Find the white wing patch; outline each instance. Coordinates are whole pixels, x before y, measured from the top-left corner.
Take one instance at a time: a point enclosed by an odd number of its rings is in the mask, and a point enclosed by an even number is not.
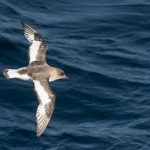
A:
[[[54,100],[55,98],[53,94],[50,90],[48,86],[48,82],[46,79],[46,82],[41,80],[33,80],[35,89],[36,92],[40,103],[37,109],[36,117],[37,119],[37,136],[40,136],[43,132],[47,126],[53,112],[54,108]]]
[[[38,115],[45,115],[45,109],[44,108],[40,103],[37,109],[37,112],[36,117],[38,117]],[[41,114],[38,114],[39,113]]]
[[[24,34],[26,38],[27,38],[29,42],[33,42],[34,40],[34,34],[37,33],[36,30],[35,30],[28,25],[24,23],[22,23],[22,27],[24,28]]]
[[[27,24],[26,23],[22,23],[22,26],[24,30],[24,34],[27,39],[30,43],[29,52],[29,65],[32,64],[32,66],[35,62],[38,62],[38,66],[39,64],[43,64],[46,63],[46,57],[45,59],[46,52],[48,48],[48,47],[40,35],[41,34],[38,34],[36,30],[35,30]],[[33,61],[34,63],[32,63]]]
[[[48,94],[40,83],[40,81],[36,80],[34,80],[35,90],[36,90],[41,101],[42,105],[47,103],[50,102],[51,102],[51,100],[48,95]]]
[[[30,35],[26,35],[27,39],[31,42],[35,41],[34,40],[34,35],[32,34],[28,34]]]
[[[37,60],[37,57],[38,53],[41,43],[42,42],[36,41],[34,41],[30,47],[30,63]]]

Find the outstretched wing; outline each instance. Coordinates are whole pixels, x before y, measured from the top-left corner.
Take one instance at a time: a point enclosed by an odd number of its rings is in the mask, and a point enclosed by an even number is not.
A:
[[[43,132],[47,126],[53,112],[55,103],[55,96],[53,92],[52,91],[49,86],[48,81],[47,79],[41,79],[39,80],[33,80],[34,84],[35,91],[40,104],[39,105],[37,109],[36,117],[37,119],[37,136],[40,136]]]
[[[30,43],[29,52],[29,65],[42,65],[46,63],[46,57],[45,57],[47,49],[48,49],[48,47],[44,41],[41,37],[37,32],[36,30],[35,30],[25,23],[22,23],[22,26],[24,30],[24,34],[27,39]]]

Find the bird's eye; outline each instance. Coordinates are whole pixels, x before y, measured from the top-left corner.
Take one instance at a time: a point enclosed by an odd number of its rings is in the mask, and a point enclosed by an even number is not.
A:
[[[62,72],[58,75],[63,76],[65,74]]]

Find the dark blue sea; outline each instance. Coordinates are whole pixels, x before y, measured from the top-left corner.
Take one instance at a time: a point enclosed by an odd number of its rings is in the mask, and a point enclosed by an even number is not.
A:
[[[150,150],[150,0],[34,0],[30,1],[24,0],[1,0],[0,3],[0,150]],[[45,40],[49,47],[47,54],[47,61],[49,65],[63,69],[70,80],[61,80],[50,83],[57,96],[55,110],[48,126],[44,133],[38,138],[36,135],[36,119],[35,115],[38,104],[38,101],[34,92],[32,82],[15,79],[5,79],[2,73],[4,69],[9,68],[17,69],[28,65],[28,49],[29,45],[23,34],[21,23],[22,21],[26,22],[37,30]]]

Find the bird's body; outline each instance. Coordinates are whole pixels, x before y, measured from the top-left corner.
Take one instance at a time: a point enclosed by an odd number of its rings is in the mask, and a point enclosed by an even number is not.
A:
[[[5,69],[3,73],[6,78],[16,78],[24,80],[29,80],[33,81],[34,85],[34,89],[36,94],[39,101],[39,106],[38,106],[36,115],[37,121],[37,136],[41,135],[45,129],[50,119],[54,109],[55,101],[55,95],[49,86],[49,83],[58,79],[67,78],[63,70],[62,70],[58,68],[52,67],[47,64],[45,55],[48,48],[48,47],[36,30],[35,30],[28,25],[24,23],[22,25],[24,29],[24,34],[30,43],[29,52],[29,65],[26,67],[21,68],[17,69]]]

